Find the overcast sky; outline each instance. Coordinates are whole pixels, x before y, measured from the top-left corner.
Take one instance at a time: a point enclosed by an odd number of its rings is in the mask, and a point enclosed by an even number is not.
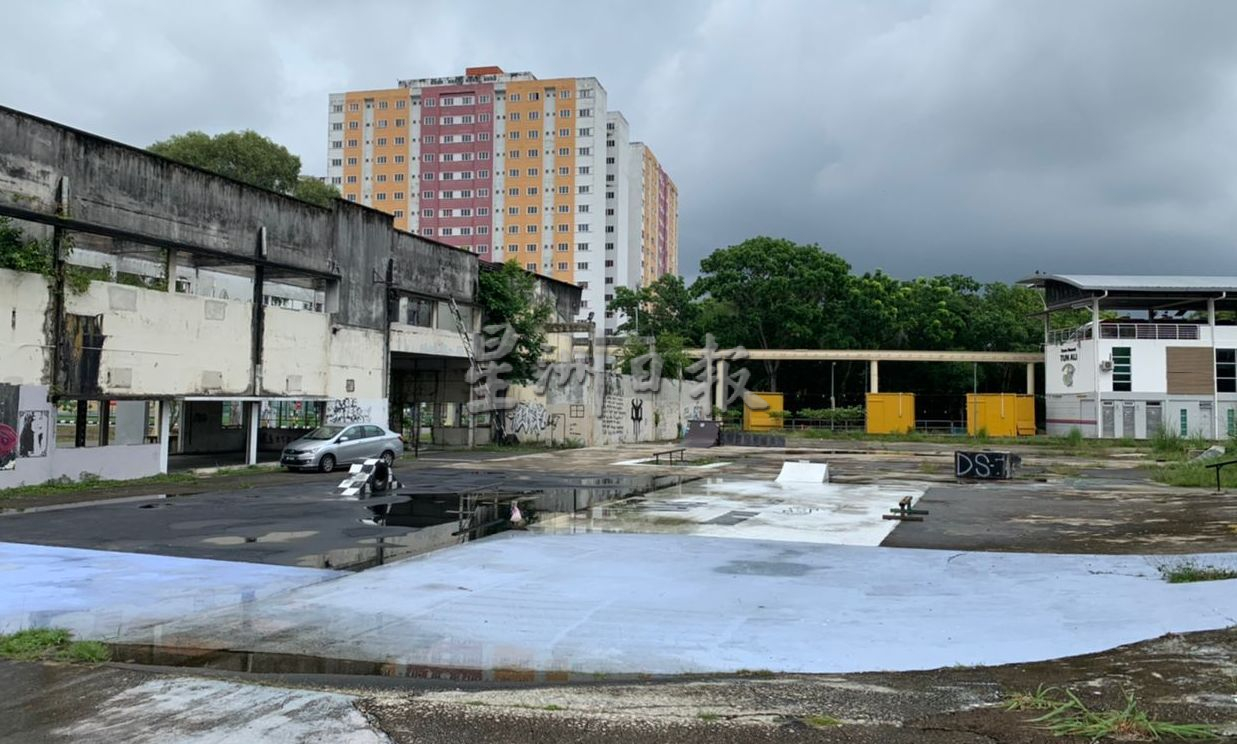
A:
[[[1237,2],[1059,0],[827,2],[820,0],[724,0],[451,2],[106,2],[5,2],[5,42],[0,47],[0,103],[139,146],[186,130],[256,129],[301,155],[306,173],[324,174],[328,92],[393,86],[399,78],[460,74],[465,66],[493,64],[542,76],[596,76],[631,123],[633,136],[650,144],[680,188],[681,273],[694,277],[701,256],[759,233],[818,243],[863,271],[881,268],[899,277],[955,272],[1009,281],[1031,272],[1237,274]]]

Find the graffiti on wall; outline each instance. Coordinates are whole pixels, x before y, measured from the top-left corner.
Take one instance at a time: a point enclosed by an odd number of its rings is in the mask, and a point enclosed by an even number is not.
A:
[[[332,400],[326,405],[326,416],[327,422],[337,424],[362,423],[371,422],[371,409],[361,405],[356,398],[341,398]]]
[[[629,411],[625,398],[615,395],[610,395],[605,398],[601,413],[601,429],[604,437],[621,437],[625,434]]]
[[[511,431],[517,434],[524,433],[539,433],[550,426],[550,417],[544,405],[534,402],[518,402],[511,413]]]
[[[19,386],[8,384],[0,384],[0,470],[10,470],[15,468],[18,454],[19,398]]]
[[[19,457],[28,458],[39,458],[47,456],[49,436],[49,417],[46,410],[19,412],[20,431],[18,447]]]

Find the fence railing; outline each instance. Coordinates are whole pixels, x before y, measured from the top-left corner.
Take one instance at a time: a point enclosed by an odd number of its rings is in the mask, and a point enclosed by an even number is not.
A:
[[[1194,324],[1151,323],[1101,323],[1100,328],[1100,339],[1181,340],[1200,340],[1200,325]],[[1059,345],[1073,341],[1093,339],[1093,329],[1089,326],[1072,329],[1060,329],[1048,332],[1048,343],[1055,345]]]

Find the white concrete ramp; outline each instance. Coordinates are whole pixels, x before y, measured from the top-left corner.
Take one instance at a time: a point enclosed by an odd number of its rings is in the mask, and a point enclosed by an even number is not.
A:
[[[793,462],[784,462],[782,469],[776,479],[777,483],[825,483],[829,480],[827,463],[816,463],[804,460]]]

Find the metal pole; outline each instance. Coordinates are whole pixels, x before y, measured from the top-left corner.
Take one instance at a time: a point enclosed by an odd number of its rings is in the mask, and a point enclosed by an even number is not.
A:
[[[832,361],[831,364],[830,393],[831,410],[836,408],[835,385],[836,361]]]

